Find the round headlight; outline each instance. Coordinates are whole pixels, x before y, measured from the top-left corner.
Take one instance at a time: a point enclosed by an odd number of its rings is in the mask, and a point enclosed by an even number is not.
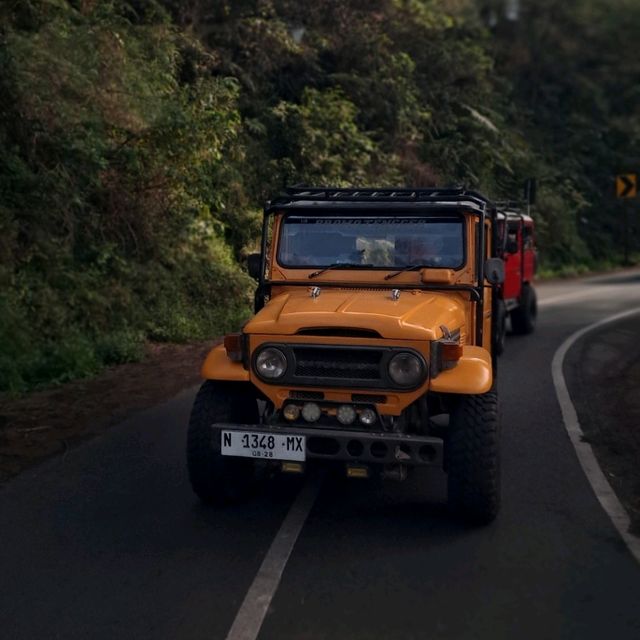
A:
[[[405,352],[401,352],[392,357],[389,362],[388,369],[390,378],[398,385],[404,387],[409,387],[417,385],[421,380],[424,373],[422,361],[416,355]]]
[[[255,362],[256,371],[261,377],[269,379],[276,379],[283,376],[287,367],[287,363],[285,355],[278,349],[272,347],[268,347],[259,352]]]

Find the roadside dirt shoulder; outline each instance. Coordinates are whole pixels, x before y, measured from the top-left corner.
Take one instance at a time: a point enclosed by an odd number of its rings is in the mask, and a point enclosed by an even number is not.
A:
[[[101,433],[133,413],[161,403],[186,388],[200,382],[199,370],[205,356],[215,341],[183,345],[159,344],[148,345],[146,357],[140,362],[121,365],[107,369],[95,378],[75,381],[15,398],[0,394],[0,485],[25,469],[53,455],[61,453],[87,439]]]
[[[631,532],[640,536],[640,327],[639,318],[635,316],[587,335],[570,351],[567,361],[570,373],[569,387],[586,440],[591,444],[599,463],[631,518]]]

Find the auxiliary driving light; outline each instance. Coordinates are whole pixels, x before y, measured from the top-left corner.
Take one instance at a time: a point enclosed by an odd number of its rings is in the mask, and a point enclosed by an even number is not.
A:
[[[349,405],[342,405],[337,408],[336,416],[339,422],[344,425],[350,425],[355,421],[356,417],[356,412],[353,406]]]
[[[302,411],[302,415],[304,419],[308,422],[316,422],[320,418],[321,414],[321,410],[318,404],[312,402],[308,402],[303,405]]]
[[[300,410],[299,406],[293,404],[289,404],[284,407],[283,411],[283,415],[285,419],[289,421],[293,421],[297,420],[300,415]]]
[[[368,426],[372,425],[376,422],[377,418],[376,412],[370,408],[365,408],[360,412],[359,417],[361,423]]]

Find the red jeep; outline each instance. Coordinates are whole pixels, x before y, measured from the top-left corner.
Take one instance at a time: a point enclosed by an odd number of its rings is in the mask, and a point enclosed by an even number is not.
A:
[[[510,317],[512,333],[527,334],[534,331],[537,313],[537,301],[533,281],[537,266],[535,243],[534,222],[530,216],[521,212],[511,203],[505,203],[499,210],[497,218],[498,251],[505,263],[505,279],[499,290],[497,305],[497,321],[495,325],[497,333],[496,349],[499,354],[503,351],[507,316]]]

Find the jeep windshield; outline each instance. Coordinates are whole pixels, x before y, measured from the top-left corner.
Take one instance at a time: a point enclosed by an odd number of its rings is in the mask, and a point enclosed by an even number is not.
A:
[[[460,268],[464,263],[464,225],[461,217],[359,215],[355,217],[328,215],[289,215],[285,217],[281,226],[277,258],[279,264],[284,267],[295,268],[318,267],[322,268],[369,269],[402,269],[409,267]]]

